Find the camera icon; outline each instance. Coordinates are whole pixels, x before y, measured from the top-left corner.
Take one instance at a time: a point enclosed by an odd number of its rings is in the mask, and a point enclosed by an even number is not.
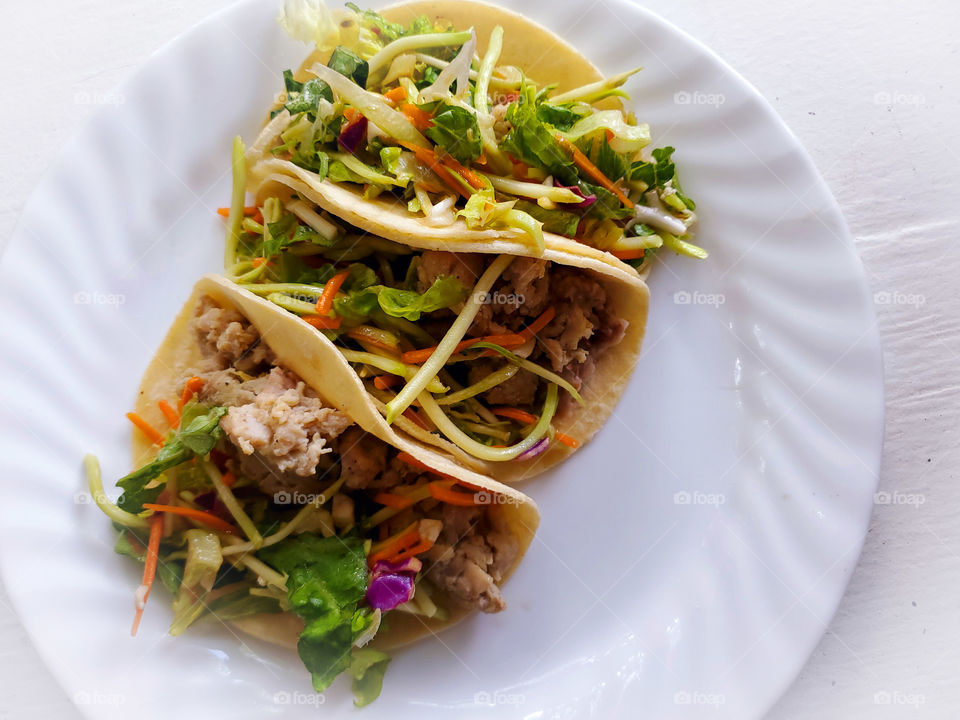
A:
[[[279,491],[274,494],[273,499],[273,503],[280,505],[286,505],[291,504],[292,500],[292,495],[287,491]]]
[[[673,497],[674,504],[681,505],[687,505],[691,504],[692,498],[691,494],[687,491],[680,491],[675,493]]]
[[[673,299],[674,303],[678,305],[687,305],[691,304],[692,298],[691,294],[686,291],[679,291],[673,294]]]
[[[688,105],[691,103],[692,99],[691,93],[686,91],[679,91],[674,94],[674,103],[678,105]]]

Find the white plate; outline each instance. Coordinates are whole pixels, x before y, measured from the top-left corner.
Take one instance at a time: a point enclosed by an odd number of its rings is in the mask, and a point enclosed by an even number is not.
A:
[[[686,191],[698,201],[708,262],[671,257],[657,266],[652,281],[652,310],[643,359],[616,414],[595,441],[559,470],[525,486],[544,512],[542,529],[522,567],[505,589],[511,608],[499,616],[480,616],[396,655],[382,697],[362,717],[479,717],[756,717],[769,707],[795,676],[829,622],[858,557],[877,477],[882,425],[881,361],[872,305],[838,207],[799,144],[754,89],[704,47],[643,9],[621,0],[602,1],[583,13],[577,3],[523,2],[522,11],[566,37],[608,73],[641,64],[647,68],[628,85],[658,145],[673,144]],[[198,274],[220,268],[222,223],[212,210],[227,201],[229,140],[237,131],[251,139],[279,83],[281,70],[298,64],[306,49],[284,37],[273,21],[273,1],[245,2],[211,18],[155,55],[120,91],[126,103],[102,111],[69,145],[29,202],[5,260],[0,296],[4,311],[2,480],[0,558],[8,591],[39,650],[88,717],[314,718],[317,701],[297,657],[206,624],[176,640],[164,635],[170,614],[162,591],[152,601],[137,639],[127,636],[139,569],[111,552],[112,530],[95,508],[74,499],[83,486],[79,461],[86,450],[99,454],[108,480],[129,469],[126,420],[140,373]],[[324,697],[324,713],[350,708],[349,692],[340,683]]]

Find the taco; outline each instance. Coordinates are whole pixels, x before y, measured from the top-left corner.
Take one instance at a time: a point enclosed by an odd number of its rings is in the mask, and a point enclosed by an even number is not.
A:
[[[229,252],[228,276],[245,289],[302,318],[301,336],[330,350],[351,373],[371,411],[403,433],[436,448],[456,462],[503,482],[515,482],[545,471],[591,439],[608,418],[624,390],[640,352],[648,306],[648,288],[631,268],[549,249],[537,256],[521,245],[518,255],[502,254],[491,242],[468,245],[468,252],[450,252],[449,244],[416,238],[400,243],[365,233],[309,203],[309,190],[294,181],[260,186],[266,197],[258,197]]]
[[[220,278],[207,276],[198,283],[143,377],[133,414],[135,471],[117,482],[124,492],[115,506],[105,499],[95,459],[87,458],[92,494],[120,531],[117,550],[145,562],[144,580],[136,595],[136,629],[155,576],[174,593],[174,617],[170,632],[176,635],[205,616],[231,624],[270,642],[295,645],[319,693],[343,672],[352,676],[358,703],[368,702],[378,695],[389,656],[386,650],[449,626],[472,611],[497,612],[506,606],[500,586],[518,564],[532,538],[540,517],[533,502],[517,491],[459,466],[394,431],[365,400],[362,383],[332,348],[301,332],[312,329],[269,303]]]
[[[497,253],[542,255],[547,251],[647,272],[652,255],[661,247],[699,258],[707,254],[689,241],[696,221],[695,204],[681,191],[670,147],[651,149],[650,129],[622,107],[623,86],[640,68],[604,78],[591,62],[559,37],[522,16],[499,7],[466,0],[403,3],[376,14],[348,2],[345,10],[329,11],[320,2],[288,3],[279,21],[293,36],[317,47],[297,73],[286,71],[280,103],[247,155],[251,191],[259,196],[261,183],[286,183],[303,197],[358,229],[401,243],[443,244],[451,251],[474,252],[480,244]]]

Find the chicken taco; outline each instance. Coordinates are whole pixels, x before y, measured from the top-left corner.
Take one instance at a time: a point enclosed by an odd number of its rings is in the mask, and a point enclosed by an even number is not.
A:
[[[500,586],[521,560],[539,521],[536,506],[521,493],[451,462],[430,449],[395,432],[363,398],[362,383],[331,346],[301,334],[312,329],[270,303],[222,279],[209,276],[199,282],[144,375],[133,413],[135,471],[118,481],[123,493],[115,505],[105,498],[96,460],[88,456],[87,467],[92,496],[118,529],[117,551],[144,562],[143,582],[136,593],[135,632],[155,578],[174,593],[172,635],[205,618],[227,622],[270,642],[295,645],[319,692],[343,672],[351,677],[359,705],[378,696],[391,648],[448,626],[473,611],[498,612],[506,606]]]
[[[451,252],[445,243],[399,243],[365,233],[316,208],[286,184],[271,185],[272,194],[247,209],[234,240],[228,240],[228,277],[245,289],[303,319],[301,334],[335,350],[341,365],[350,369],[371,409],[399,431],[437,449],[456,462],[503,482],[516,482],[546,470],[592,438],[608,418],[624,390],[639,355],[647,315],[648,289],[631,268],[547,249],[540,255],[499,254],[483,243],[473,252]]]
[[[681,190],[670,147],[652,148],[649,127],[623,108],[624,85],[640,68],[605,78],[590,61],[563,40],[525,17],[496,6],[465,0],[404,3],[377,13],[350,4],[335,12],[316,1],[288,2],[279,20],[291,35],[316,46],[298,72],[284,72],[284,90],[264,129],[247,154],[251,191],[260,196],[261,184],[287,183],[302,197],[357,228],[394,241],[455,251],[543,255],[546,250],[646,272],[652,257],[661,247],[698,258],[707,254],[690,242],[696,221],[694,202]]]

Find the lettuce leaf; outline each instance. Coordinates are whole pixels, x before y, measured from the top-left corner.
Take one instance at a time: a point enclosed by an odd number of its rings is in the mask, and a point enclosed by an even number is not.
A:
[[[335,537],[325,538],[309,533],[303,533],[257,552],[258,557],[279,571],[287,574],[288,600],[292,610],[306,623],[298,642],[298,653],[311,675],[315,691],[323,692],[341,672],[349,669],[353,661],[351,650],[354,641],[353,618],[359,612],[357,605],[365,596],[368,575],[363,541],[356,537]]]
[[[368,63],[350,49],[339,45],[333,52],[327,64],[331,69],[335,70],[344,76],[354,81],[362,88],[366,88],[369,71]]]
[[[615,152],[605,137],[600,142],[595,164],[601,172],[614,182],[626,176],[629,169],[629,162],[626,157]]]
[[[303,112],[307,113],[311,120],[316,119],[319,102],[322,99],[332,103],[334,98],[332,90],[327,83],[317,78],[312,78],[305,83],[301,83],[295,80],[290,70],[285,70],[283,74],[287,99],[284,106],[292,116]]]
[[[587,211],[586,216],[614,220],[624,219],[632,215],[633,211],[623,206],[618,197],[601,186],[581,181],[579,186],[585,195],[596,195],[597,200]]]
[[[433,117],[433,126],[425,131],[425,135],[441,147],[462,164],[468,164],[479,157],[483,151],[481,134],[476,116],[466,109],[458,106],[445,104]]]
[[[146,487],[165,472],[196,457],[208,454],[223,434],[218,423],[227,410],[224,406],[211,408],[195,403],[185,406],[181,419],[181,428],[162,447],[154,460],[119,480],[116,485],[124,490],[117,502],[118,507],[128,512],[137,513],[143,511],[143,504],[155,502],[164,487],[162,483],[152,487]]]
[[[577,184],[578,172],[572,160],[556,141],[549,128],[537,117],[537,111],[530,101],[523,99],[511,104],[507,110],[506,119],[511,123],[512,128],[502,141],[501,148],[526,164],[542,169],[565,185]]]
[[[586,116],[565,132],[566,137],[573,142],[582,138],[592,138],[600,134],[612,133],[610,144],[615,152],[632,156],[650,142],[650,134],[648,125],[629,125],[625,119],[622,110],[600,110]]]
[[[414,321],[419,320],[422,314],[451,307],[463,301],[469,291],[453,276],[441,276],[423,293],[377,285],[368,286],[339,297],[334,301],[335,312],[349,323],[360,324],[380,309],[389,316]]]
[[[629,180],[644,182],[649,188],[665,189],[670,183],[678,196],[688,208],[695,209],[696,205],[692,200],[684,195],[680,186],[672,156],[675,150],[672,146],[652,150],[653,162],[639,161],[632,164],[629,175]]]
[[[384,287],[380,290],[378,300],[380,308],[390,316],[406,318],[411,321],[418,321],[421,314],[451,307],[463,301],[467,294],[467,289],[453,276],[441,276],[422,294],[413,291]]]
[[[539,120],[560,130],[568,130],[580,120],[584,115],[575,111],[570,105],[562,106],[554,105],[547,103],[538,105],[536,114]]]
[[[352,677],[352,689],[355,697],[354,704],[358,708],[367,705],[379,696],[382,688],[384,674],[390,661],[389,655],[376,649],[364,647],[353,650],[349,672]]]
[[[575,237],[581,218],[581,214],[560,209],[549,210],[541,207],[538,204],[523,200],[517,200],[516,209],[527,213],[543,224],[544,231],[568,237]]]

